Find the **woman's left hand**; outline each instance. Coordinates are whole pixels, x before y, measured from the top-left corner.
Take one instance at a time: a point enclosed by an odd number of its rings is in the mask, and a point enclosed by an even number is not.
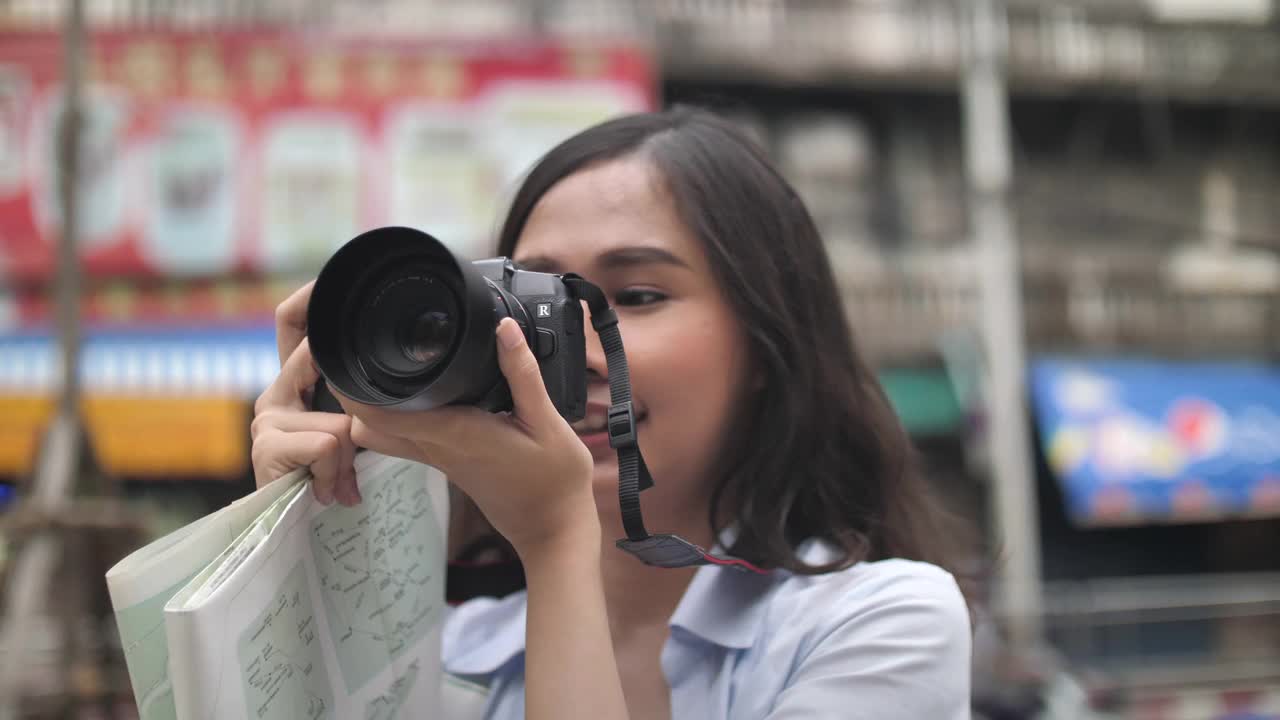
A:
[[[564,541],[589,542],[597,549],[600,528],[591,486],[593,457],[554,406],[544,387],[538,363],[516,322],[505,318],[496,329],[499,366],[510,387],[514,408],[510,414],[496,414],[473,407],[451,406],[422,412],[406,413],[361,404],[341,396],[338,400],[352,417],[351,436],[356,445],[384,454],[406,458],[435,466],[474,500],[492,524],[523,558]]]

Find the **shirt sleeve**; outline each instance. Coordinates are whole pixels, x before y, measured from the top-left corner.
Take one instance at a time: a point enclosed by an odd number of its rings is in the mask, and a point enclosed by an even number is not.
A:
[[[848,597],[835,621],[819,632],[794,668],[790,678],[768,715],[766,720],[821,720],[829,717],[850,720],[967,720],[970,716],[970,668],[971,636],[969,614],[963,597],[951,576],[940,573],[936,576],[903,577],[867,592]]]

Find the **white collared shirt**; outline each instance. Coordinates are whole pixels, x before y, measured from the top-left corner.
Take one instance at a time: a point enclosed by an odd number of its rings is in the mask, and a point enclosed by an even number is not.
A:
[[[896,559],[862,563],[841,572],[806,577],[779,570],[762,576],[714,566],[700,567],[670,621],[670,635],[661,653],[661,665],[670,688],[673,720],[775,720],[841,718],[853,720],[968,720],[971,628],[966,604],[952,576],[931,564]],[[525,592],[497,600],[486,598],[469,601],[453,610],[444,627],[443,658],[445,672],[488,687],[483,717],[489,720],[517,720],[524,717]],[[800,554],[807,562],[819,562],[827,552],[813,544]]]

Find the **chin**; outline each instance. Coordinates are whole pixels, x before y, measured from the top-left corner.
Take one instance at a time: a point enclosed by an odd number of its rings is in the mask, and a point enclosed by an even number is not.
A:
[[[606,511],[611,507],[616,514],[618,505],[618,470],[616,456],[611,462],[597,459],[594,467],[592,479],[593,492],[598,508],[602,511]]]
[[[598,517],[606,544],[611,545],[613,541],[624,536],[625,532],[622,525],[616,486],[616,482],[612,487],[608,487],[601,483],[596,483],[594,487],[594,498]]]
[[[592,480],[594,489],[598,493],[605,491],[612,493],[616,499],[618,483],[618,465],[616,455],[612,458],[597,458],[594,463]]]

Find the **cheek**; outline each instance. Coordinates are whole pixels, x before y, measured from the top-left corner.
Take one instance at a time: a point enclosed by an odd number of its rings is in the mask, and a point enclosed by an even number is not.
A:
[[[635,349],[628,343],[627,353],[637,397],[648,411],[650,417],[645,453],[654,455],[654,463],[679,464],[682,474],[693,469],[701,474],[716,452],[722,434],[729,423],[728,415],[734,399],[741,390],[744,370],[742,341],[729,330],[731,326],[717,313],[686,313],[677,320],[654,324],[642,332],[637,327]]]

